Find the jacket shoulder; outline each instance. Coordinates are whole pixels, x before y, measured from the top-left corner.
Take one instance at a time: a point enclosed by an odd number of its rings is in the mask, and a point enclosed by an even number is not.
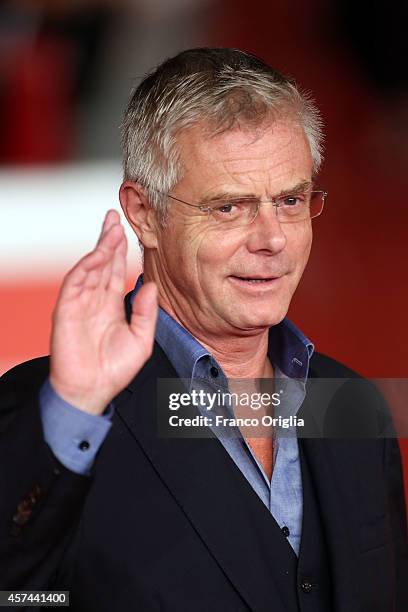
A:
[[[46,379],[49,373],[49,356],[43,356],[22,363],[14,367],[1,376],[0,381],[0,405],[3,410],[7,410],[7,407],[28,398],[41,387],[42,384]]]
[[[311,358],[310,363],[310,369],[309,373],[310,377],[315,378],[319,377],[324,378],[363,378],[360,374],[338,361],[328,356],[318,352],[315,352]]]

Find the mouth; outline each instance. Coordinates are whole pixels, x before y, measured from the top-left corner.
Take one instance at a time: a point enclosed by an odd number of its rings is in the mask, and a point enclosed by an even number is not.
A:
[[[275,284],[279,281],[280,277],[272,277],[256,276],[256,275],[249,277],[250,276],[241,277],[233,275],[229,277],[233,282],[242,286],[255,286],[260,288],[262,287],[267,288]]]

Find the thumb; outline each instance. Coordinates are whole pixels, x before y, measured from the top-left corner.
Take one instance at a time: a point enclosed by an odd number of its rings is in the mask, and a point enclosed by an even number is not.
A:
[[[140,288],[136,295],[132,305],[132,314],[130,324],[130,328],[133,334],[146,348],[150,353],[153,344],[158,311],[158,293],[156,284],[153,282],[148,282]]]

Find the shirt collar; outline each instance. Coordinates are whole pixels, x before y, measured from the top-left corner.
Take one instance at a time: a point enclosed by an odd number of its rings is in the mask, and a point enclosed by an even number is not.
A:
[[[165,353],[180,378],[188,380],[193,380],[198,365],[205,357],[212,361],[211,366],[219,367],[207,349],[200,344],[191,334],[163,309],[159,306],[159,310],[156,328],[155,339]],[[132,303],[137,292],[143,284],[143,274],[141,274],[138,279],[135,287],[130,298]]]
[[[225,377],[219,365],[210,353],[191,334],[169,315],[166,311],[159,307],[156,331],[156,340],[174,367],[179,377],[192,381],[203,361],[207,362],[208,369],[214,367],[218,369],[220,373],[219,383],[225,382]],[[305,381],[308,375],[309,362],[314,350],[314,345],[289,319],[284,318],[280,323],[270,328],[269,333],[268,355],[273,365],[277,366],[282,373],[291,378],[296,378]],[[143,274],[140,274],[131,296],[131,303],[143,282]]]

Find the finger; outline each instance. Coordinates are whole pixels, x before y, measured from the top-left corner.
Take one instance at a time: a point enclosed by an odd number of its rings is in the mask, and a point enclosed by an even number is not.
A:
[[[104,260],[105,256],[104,252],[94,251],[84,256],[65,276],[60,289],[57,304],[68,300],[75,299],[79,296],[83,289],[85,283],[87,279],[92,272],[100,267]]]
[[[156,283],[148,282],[141,287],[136,295],[132,307],[132,314],[130,326],[132,332],[139,340],[144,347],[147,354],[151,353],[153,343],[158,312],[158,295]]]
[[[126,263],[127,241],[123,228],[120,224],[120,231],[112,228],[112,231],[119,232],[118,234],[120,237],[109,257],[109,259],[103,271],[103,276],[101,282],[102,286],[106,289],[111,289],[120,291],[123,293],[125,286],[124,279],[122,283],[114,281],[112,285],[110,285],[112,278],[112,274],[114,274],[116,279],[120,282],[120,270],[123,269],[123,275],[126,275]]]
[[[95,249],[101,249],[110,253],[109,258],[106,262],[100,280],[101,287],[105,289],[108,287],[112,271],[112,261],[113,255],[117,246],[115,243],[109,242],[106,239],[106,235],[110,236],[112,232],[118,232],[118,230],[112,230],[113,227],[120,227],[119,236],[123,231],[123,227],[121,223],[119,215],[117,211],[112,209],[106,213],[102,228],[101,234],[96,245]]]
[[[125,289],[126,273],[126,264],[127,242],[126,235],[123,233],[122,239],[116,247],[112,260],[109,281],[107,285],[107,289],[118,293],[123,294]]]
[[[98,268],[96,268],[90,272],[83,285],[84,288],[89,289],[97,289],[98,287],[102,290],[104,290],[108,287],[111,277],[114,258],[117,250],[123,239],[124,232],[122,226],[115,223],[108,229],[95,250],[102,251],[105,255],[105,262]]]
[[[123,235],[123,228],[116,224],[112,226],[102,238],[99,244],[94,250],[83,257],[68,273],[65,277],[61,290],[61,294],[65,297],[72,297],[80,292],[85,286],[89,288],[95,288],[101,283],[103,270],[111,266],[111,260],[116,247],[120,242]]]
[[[103,236],[102,235],[95,249],[96,250],[101,250],[105,252],[110,256],[112,256],[117,246],[121,240],[124,234],[124,230],[123,226],[119,223],[113,223],[109,228]]]
[[[102,238],[112,226],[116,224],[120,224],[120,217],[117,211],[113,209],[107,211],[105,216],[99,238],[98,237],[97,245],[99,244]]]

